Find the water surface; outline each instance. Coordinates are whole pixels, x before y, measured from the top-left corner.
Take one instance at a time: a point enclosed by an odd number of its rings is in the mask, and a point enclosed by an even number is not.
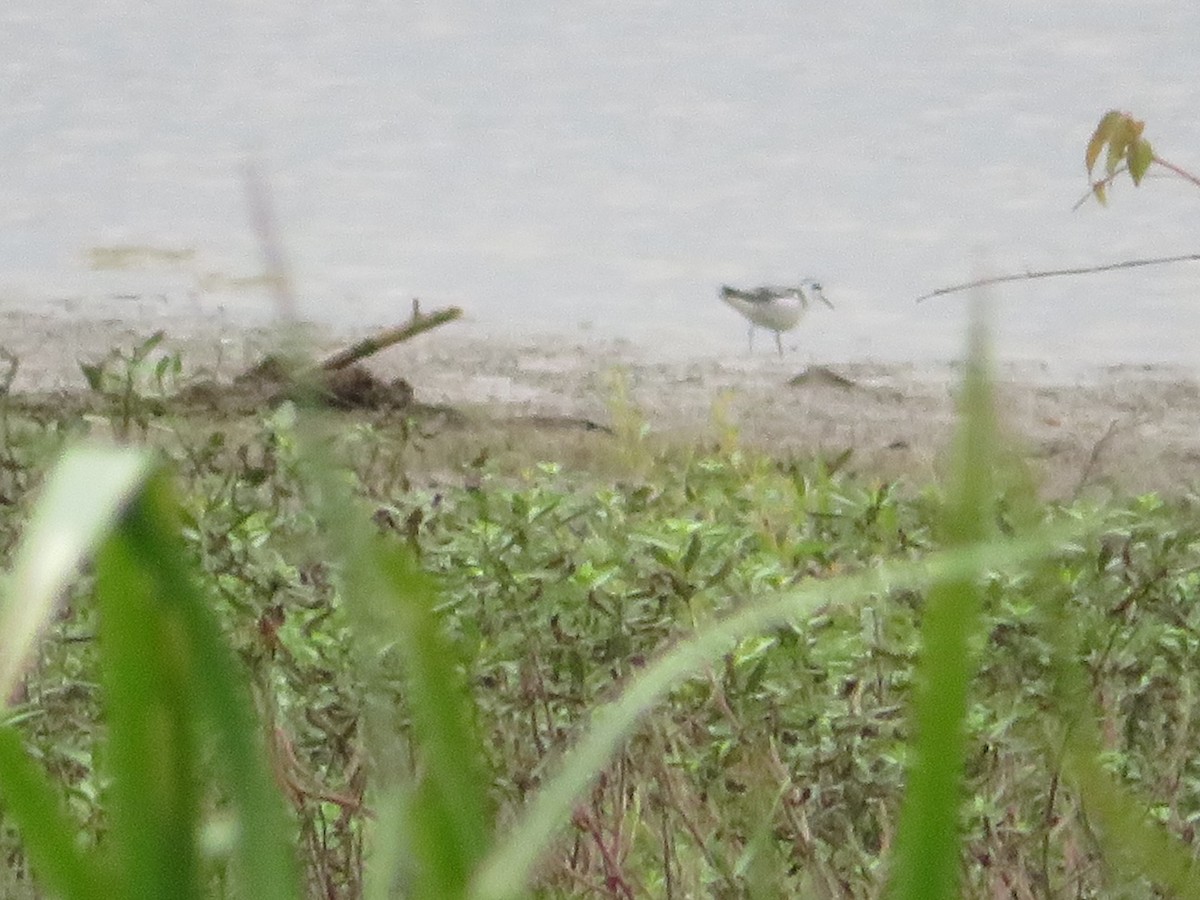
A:
[[[248,155],[268,174],[306,317],[354,328],[402,318],[415,295],[428,306],[462,305],[480,334],[562,334],[572,341],[625,337],[656,357],[746,353],[742,321],[717,300],[717,286],[820,277],[838,310],[820,310],[786,340],[799,360],[941,360],[960,352],[963,295],[914,305],[916,295],[981,273],[1021,271],[1196,251],[1200,191],[1169,180],[1115,189],[1111,209],[1070,209],[1085,189],[1082,149],[1100,114],[1114,106],[1148,119],[1148,135],[1163,155],[1200,170],[1198,108],[1200,7],[1165,0],[876,4],[599,2],[551,3],[240,2],[9,0],[0,11],[0,131],[1,303],[59,314],[143,317],[222,309],[231,321],[259,321],[270,314],[263,294],[198,284],[204,272],[251,276],[260,268],[239,172]],[[1000,351],[1006,357],[1071,363],[1200,362],[1200,264],[1008,285],[993,291]],[[194,249],[194,262],[136,273],[90,271],[87,249],[121,244]]]

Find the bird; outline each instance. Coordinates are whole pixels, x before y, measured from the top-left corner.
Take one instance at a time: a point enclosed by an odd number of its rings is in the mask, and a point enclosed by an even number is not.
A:
[[[753,351],[753,338],[755,326],[774,331],[779,356],[783,355],[781,333],[795,327],[814,300],[819,300],[832,309],[834,305],[824,296],[820,282],[812,279],[803,279],[798,286],[762,286],[751,289],[739,289],[723,284],[720,291],[721,298],[750,321],[749,336],[750,350]]]

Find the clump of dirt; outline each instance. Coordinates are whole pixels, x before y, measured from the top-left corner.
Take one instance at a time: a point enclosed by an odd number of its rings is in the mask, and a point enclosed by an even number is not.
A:
[[[306,395],[336,409],[404,412],[414,409],[415,393],[407,379],[397,377],[385,382],[360,364],[334,370],[310,369],[294,375],[295,369],[278,355],[269,355],[256,365],[224,384],[208,379],[193,382],[170,399],[173,405],[232,415],[244,415],[275,406],[287,399],[295,399]]]
[[[353,366],[330,373],[325,382],[325,398],[330,405],[342,409],[394,410],[399,411],[411,408],[414,401],[413,387],[403,378],[395,378],[386,383],[377,378],[363,366]]]

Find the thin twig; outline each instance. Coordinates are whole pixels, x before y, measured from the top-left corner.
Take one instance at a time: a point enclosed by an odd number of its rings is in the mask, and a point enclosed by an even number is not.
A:
[[[1052,277],[1092,274],[1120,269],[1185,262],[1200,261],[1200,253],[1167,257],[1137,259],[1104,265],[1028,272],[982,278],[938,289],[916,298],[917,303],[935,297],[995,284]]]
[[[1089,457],[1082,470],[1073,495],[1077,498],[1090,481],[1093,473],[1097,466],[1101,455],[1107,445],[1116,433],[1118,426],[1118,420],[1114,418],[1101,438],[1096,441],[1091,450]]]
[[[1101,188],[1107,189],[1114,183],[1118,176],[1127,170],[1127,166],[1120,166],[1115,170],[1104,178],[1090,184],[1089,188],[1072,207],[1070,211],[1075,212],[1084,206],[1088,201],[1094,197],[1098,197],[1097,191]]]
[[[1189,182],[1195,186],[1200,188],[1200,178],[1193,174],[1170,162],[1159,157],[1156,154],[1152,156],[1152,162],[1156,163],[1181,178]]]
[[[1077,211],[1094,196],[1097,196],[1097,189],[1111,187],[1121,175],[1128,171],[1128,165],[1121,165],[1102,179],[1093,183],[1088,190],[1072,207],[1072,212]],[[1196,187],[1200,187],[1200,178],[1184,169],[1154,154],[1151,161],[1165,169],[1172,175],[1189,182]],[[1147,172],[1142,178],[1155,178],[1155,173]]]

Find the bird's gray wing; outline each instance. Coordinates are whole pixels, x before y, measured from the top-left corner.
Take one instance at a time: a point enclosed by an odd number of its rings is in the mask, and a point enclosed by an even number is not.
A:
[[[763,303],[767,302],[777,295],[768,287],[761,287],[748,290],[735,288],[724,284],[721,290],[722,297],[738,299],[754,303]]]

